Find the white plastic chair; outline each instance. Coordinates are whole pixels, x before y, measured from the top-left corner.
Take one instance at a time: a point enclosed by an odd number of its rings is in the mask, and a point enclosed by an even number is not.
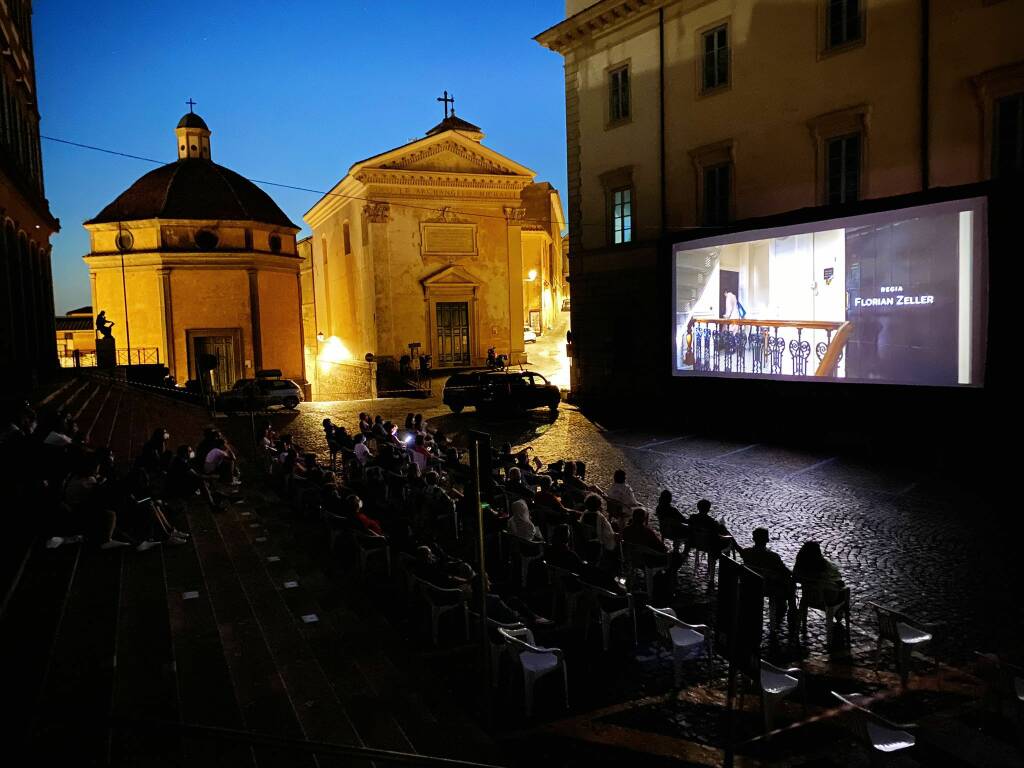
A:
[[[826,643],[828,647],[832,647],[836,620],[841,619],[846,623],[846,637],[849,638],[850,628],[850,591],[848,586],[833,594],[817,582],[800,582],[801,596],[798,609],[799,624],[802,633],[807,633],[807,613],[810,608],[824,613],[826,628]]]
[[[864,704],[866,697],[861,694],[852,694],[842,695],[832,690],[832,696],[847,707],[854,719],[858,735],[870,749],[870,757],[872,765],[882,764],[889,756],[915,746],[917,738],[908,730],[915,728],[915,724],[901,724],[892,722],[870,711]]]
[[[418,577],[414,577],[419,584],[422,595],[429,605],[431,612],[431,625],[432,641],[434,646],[438,646],[439,622],[442,615],[452,611],[461,611],[463,618],[464,635],[468,640],[469,634],[469,618],[467,606],[467,595],[463,590],[456,588],[451,589],[439,587]]]
[[[594,605],[597,610],[597,619],[602,631],[602,646],[604,651],[608,651],[610,646],[611,623],[617,618],[629,616],[632,621],[633,643],[634,647],[637,642],[637,630],[633,596],[629,593],[624,594],[616,593],[589,583],[583,583],[592,596]],[[587,633],[591,623],[587,622]],[[617,604],[622,607],[613,607]]]
[[[909,680],[911,653],[919,650],[933,638],[932,634],[922,628],[922,622],[916,621],[897,611],[875,603],[867,603],[875,610],[878,621],[878,637],[876,650],[880,661],[882,644],[886,641],[892,642],[895,651],[897,671],[899,672],[902,684],[906,686]]]
[[[506,531],[507,540],[509,544],[509,551],[513,559],[518,559],[519,564],[521,587],[526,588],[531,563],[544,557],[544,542],[535,542],[526,540]]]
[[[374,556],[383,556],[386,574],[390,577],[391,573],[391,563],[390,548],[386,537],[372,532],[354,532],[353,536],[358,552],[360,573],[365,574],[370,558]]]
[[[781,668],[761,659],[759,678],[758,682],[761,696],[762,712],[764,720],[765,732],[769,733],[773,730],[774,714],[779,702],[794,693],[799,688],[805,693],[803,686],[803,671],[797,667],[787,668]],[[806,700],[803,707],[806,711]]]
[[[561,669],[563,678],[563,685],[566,709],[569,709],[569,697],[567,671],[563,650],[556,648],[536,647],[532,631],[527,628],[512,630],[499,627],[498,632],[503,637],[511,652],[517,654],[524,682],[524,706],[527,719],[532,715],[534,686],[537,680],[546,675]]]
[[[653,597],[654,591],[654,577],[659,573],[667,573],[669,566],[669,555],[666,551],[658,552],[650,548],[628,543],[623,543],[623,552],[627,570],[627,574],[632,584],[632,578],[636,571],[642,571],[644,575],[646,592],[649,598]]]
[[[702,659],[711,660],[711,637],[706,624],[693,625],[679,620],[673,608],[658,608],[648,605],[647,609],[652,613],[658,633],[668,642],[673,651],[674,683],[677,688],[681,685],[683,664],[688,661]]]
[[[521,622],[503,623],[488,617],[485,627],[480,627],[480,631],[487,633],[490,660],[491,682],[492,688],[497,688],[500,680],[500,668],[502,656],[508,646],[503,636],[496,630],[503,629],[514,631],[528,629]],[[469,608],[469,613],[476,623],[480,626],[480,614]]]
[[[548,571],[549,579],[554,588],[553,592],[554,602],[552,609],[553,616],[558,622],[558,627],[571,627],[575,621],[580,600],[586,593],[586,589],[579,575],[570,571],[551,564],[545,561],[544,564]]]

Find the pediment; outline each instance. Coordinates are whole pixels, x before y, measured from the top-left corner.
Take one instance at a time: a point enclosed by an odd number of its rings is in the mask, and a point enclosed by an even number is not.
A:
[[[481,175],[528,176],[532,178],[535,174],[529,169],[472,140],[463,138],[451,132],[435,137],[431,137],[397,149],[362,163],[360,169],[374,169],[442,173],[459,173]]]
[[[480,282],[466,270],[457,265],[450,265],[423,279],[421,282],[424,287],[457,286],[471,286],[476,287],[480,285]]]

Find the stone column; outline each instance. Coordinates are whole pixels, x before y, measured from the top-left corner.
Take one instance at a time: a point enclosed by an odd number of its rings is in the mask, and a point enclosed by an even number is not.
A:
[[[395,346],[393,309],[392,304],[393,298],[389,235],[390,207],[389,203],[369,201],[364,205],[363,213],[367,221],[369,258],[372,262],[374,288],[375,344],[374,354],[397,355],[401,353]],[[354,354],[358,354],[357,350],[352,350]]]
[[[164,357],[162,361],[169,369],[169,374],[177,380],[175,345],[173,322],[170,271],[169,267],[156,270],[160,281],[159,304],[162,320],[162,336],[165,348]]]
[[[258,270],[251,268],[247,270],[249,289],[249,298],[251,322],[251,332],[253,355],[253,375],[263,367],[261,334],[260,305],[258,281]]]
[[[509,321],[509,363],[514,364],[525,362],[526,358],[522,328],[524,321],[522,231],[522,224],[526,212],[525,208],[505,206],[503,210],[506,218],[507,230]]]

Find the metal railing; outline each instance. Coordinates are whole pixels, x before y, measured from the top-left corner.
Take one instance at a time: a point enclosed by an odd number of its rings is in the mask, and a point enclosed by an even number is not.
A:
[[[143,347],[145,348],[124,348],[116,350],[116,365],[148,365],[161,363],[159,348]],[[97,354],[95,350],[63,350],[58,353],[58,363],[61,368],[86,368],[97,367]]]
[[[691,318],[686,328],[684,364],[696,371],[749,374],[835,377],[853,326],[851,322]],[[809,374],[812,344],[817,363]],[[823,331],[825,338],[815,342]]]

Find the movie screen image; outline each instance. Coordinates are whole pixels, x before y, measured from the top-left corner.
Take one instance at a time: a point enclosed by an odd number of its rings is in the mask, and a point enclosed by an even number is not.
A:
[[[973,198],[776,228],[748,231],[678,243],[673,247],[674,367],[675,375],[860,382],[938,386],[982,386],[986,348],[986,199]]]

